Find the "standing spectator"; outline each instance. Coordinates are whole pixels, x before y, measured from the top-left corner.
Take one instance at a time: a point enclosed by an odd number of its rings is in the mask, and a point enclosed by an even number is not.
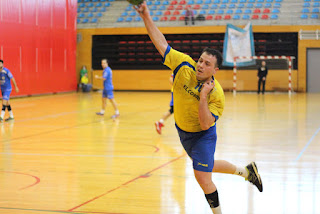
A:
[[[186,8],[185,17],[185,25],[188,25],[188,22],[191,17],[192,25],[194,25],[194,11],[189,7]]]
[[[258,91],[257,93],[259,94],[261,90],[261,82],[262,84],[262,93],[263,95],[265,91],[265,87],[266,79],[268,73],[268,69],[266,65],[266,62],[264,61],[262,61],[261,65],[258,69],[258,75],[257,73],[258,79]]]

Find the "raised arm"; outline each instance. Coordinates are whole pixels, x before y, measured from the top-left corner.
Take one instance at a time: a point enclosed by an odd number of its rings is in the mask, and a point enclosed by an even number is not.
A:
[[[165,52],[167,48],[168,44],[164,36],[157,27],[154,23],[151,16],[150,17],[150,12],[147,6],[145,1],[137,8],[136,9],[137,11],[140,15],[143,20],[149,36],[156,48],[162,57],[164,57]]]

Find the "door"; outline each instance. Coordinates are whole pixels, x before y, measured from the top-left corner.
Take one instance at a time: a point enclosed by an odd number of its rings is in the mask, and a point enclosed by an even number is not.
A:
[[[320,83],[319,85],[320,79],[320,49],[315,49],[317,48],[313,49],[307,49],[307,92],[316,93],[316,92],[320,93]]]

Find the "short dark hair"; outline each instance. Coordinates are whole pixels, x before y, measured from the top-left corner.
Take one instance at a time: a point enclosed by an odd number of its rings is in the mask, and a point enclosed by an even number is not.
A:
[[[3,60],[1,58],[0,61],[1,62],[3,63]]]
[[[100,61],[103,61],[104,59],[107,63],[108,65],[108,59],[104,58]]]
[[[221,52],[218,51],[218,50],[211,48],[207,47],[205,48],[204,48],[201,54],[203,54],[205,51],[208,55],[209,54],[216,57],[217,61],[216,65],[219,69],[222,63],[223,58]]]

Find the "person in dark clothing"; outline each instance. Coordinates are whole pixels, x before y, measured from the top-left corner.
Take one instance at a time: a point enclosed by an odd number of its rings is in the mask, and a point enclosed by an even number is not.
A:
[[[261,65],[258,69],[258,75],[257,73],[258,81],[258,91],[257,93],[259,94],[261,90],[261,82],[262,84],[262,94],[264,94],[265,90],[265,86],[266,78],[268,73],[268,69],[266,65],[266,62],[264,61],[262,61]]]
[[[185,17],[185,25],[188,25],[188,21],[191,19],[192,23],[193,26],[194,24],[194,11],[189,7],[186,8]]]

